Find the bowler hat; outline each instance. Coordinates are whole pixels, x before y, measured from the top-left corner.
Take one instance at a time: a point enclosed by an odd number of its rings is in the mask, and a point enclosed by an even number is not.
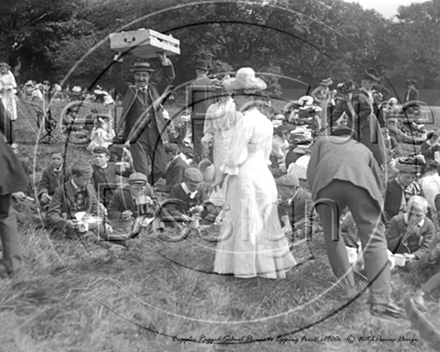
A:
[[[407,85],[416,85],[417,83],[418,82],[414,79],[407,79],[406,82]]]
[[[164,149],[166,153],[172,153],[174,154],[180,152],[180,150],[177,144],[175,143],[167,143],[166,145],[165,143]]]
[[[296,175],[291,174],[287,174],[280,177],[275,181],[277,185],[292,187],[299,187],[300,185],[299,180]]]
[[[150,67],[150,63],[148,62],[135,62],[134,65],[135,66],[131,69],[129,70],[132,72],[152,72],[155,70]]]
[[[129,177],[129,181],[128,179],[129,184],[145,184],[148,182],[147,177],[147,176],[142,173],[136,172],[134,173],[132,173]]]
[[[208,71],[208,63],[206,61],[202,60],[198,60],[196,63],[196,69],[207,71]]]
[[[378,82],[379,80],[380,82],[380,76],[379,72],[375,69],[371,67],[369,68],[368,68],[361,74],[361,78],[370,80]]]

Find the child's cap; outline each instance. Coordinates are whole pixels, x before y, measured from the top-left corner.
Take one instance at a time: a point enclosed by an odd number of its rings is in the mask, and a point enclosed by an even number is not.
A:
[[[292,187],[299,187],[300,185],[299,180],[295,175],[291,174],[287,174],[280,177],[276,180],[276,184],[278,185]]]
[[[164,147],[166,153],[171,153],[176,154],[174,153],[180,152],[180,150],[177,144],[173,143],[166,143]]]
[[[197,182],[201,182],[203,181],[203,177],[201,172],[199,169],[193,168],[187,168],[184,173],[184,178],[189,181]]]
[[[147,176],[142,173],[136,172],[134,173],[132,173],[129,177],[129,181],[128,179],[129,184],[146,184],[148,181]]]
[[[110,156],[110,152],[107,148],[101,147],[97,147],[93,149],[93,154],[105,154],[109,156]]]

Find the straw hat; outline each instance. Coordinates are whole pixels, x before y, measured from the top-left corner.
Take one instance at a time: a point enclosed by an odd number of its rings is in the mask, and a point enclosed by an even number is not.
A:
[[[331,78],[325,78],[327,79],[323,79],[320,84],[322,86],[329,86],[333,84],[333,80],[332,82]]]
[[[132,72],[152,72],[155,70],[150,67],[150,63],[148,62],[135,62],[133,68],[129,70]]]
[[[255,76],[255,71],[249,67],[241,68],[237,71],[235,78],[230,78],[232,79],[225,80],[224,85],[225,89],[229,91],[239,90],[243,90],[245,94],[250,94],[254,92],[265,90],[267,87],[266,83],[261,79]]]

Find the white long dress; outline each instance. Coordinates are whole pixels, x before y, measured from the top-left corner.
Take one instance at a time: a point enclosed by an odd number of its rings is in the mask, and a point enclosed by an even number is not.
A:
[[[6,109],[10,114],[10,117],[13,121],[17,119],[17,109],[15,97],[14,90],[17,86],[14,76],[10,70],[5,74],[0,73],[0,89],[3,89],[3,92],[0,93],[4,105]]]
[[[238,122],[236,130],[231,142],[230,149],[226,162],[220,169],[229,175],[226,179],[226,202],[223,209],[222,225],[214,265],[214,271],[223,274],[233,274],[238,277],[248,278],[258,276],[269,278],[285,278],[287,271],[297,264],[289,250],[287,240],[282,230],[277,211],[277,191],[274,179],[268,167],[270,154],[272,149],[272,137],[273,129],[270,121],[258,111],[254,109],[246,112]]]
[[[204,134],[202,141],[206,146],[209,142],[213,142],[213,163],[217,173],[219,172],[220,166],[224,164],[228,155],[232,137],[236,129],[237,121],[241,116],[241,113],[236,111],[234,102],[231,98],[226,101],[223,101],[210,105],[207,111],[204,126]],[[215,206],[223,206],[225,196],[224,191],[224,186],[220,190],[212,192],[209,199]]]

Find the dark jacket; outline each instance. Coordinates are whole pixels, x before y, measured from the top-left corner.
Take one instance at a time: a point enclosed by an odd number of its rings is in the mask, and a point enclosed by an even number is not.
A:
[[[71,172],[70,168],[63,168],[59,174],[57,175],[52,166],[50,166],[43,171],[42,177],[37,187],[38,191],[37,192],[39,198],[43,193],[47,193],[51,197],[55,192],[56,188],[57,188],[65,183],[70,180],[71,176]]]
[[[191,116],[191,120],[193,124],[204,124],[207,108],[216,102],[215,97],[215,93],[212,89],[212,82],[208,77],[204,76],[196,79],[190,85],[188,89],[187,96],[187,101],[188,107],[192,109]]]
[[[120,175],[124,177],[128,177],[132,172],[131,170],[126,170],[122,173],[116,170],[116,164],[113,162],[108,162],[106,168],[101,168],[92,163],[93,173],[92,178],[97,196],[99,201],[103,203],[106,207],[109,205],[114,193],[114,191],[117,187],[122,185],[117,183],[116,175]]]
[[[136,141],[139,136],[143,133],[148,122],[148,115],[145,115],[141,118],[131,111],[134,103],[140,103],[139,92],[136,86],[128,85],[122,77],[122,63],[115,62],[110,70],[110,77],[117,90],[124,98],[120,120],[125,122],[124,141]],[[163,116],[160,97],[175,78],[173,66],[168,66],[163,66],[163,77],[159,82],[155,83],[149,82],[148,87],[148,91],[149,97],[152,102],[152,107],[145,107],[154,114],[155,123],[164,143],[168,141],[166,122]]]
[[[339,137],[331,136],[318,137],[313,147],[307,171],[307,178],[313,199],[317,200],[319,191],[323,189],[334,180],[345,181],[351,183],[355,186],[365,189],[376,202],[381,206],[383,201],[382,194],[383,185],[380,176],[380,169],[370,150],[364,145],[352,139],[341,143]]]
[[[0,131],[6,138],[8,144],[13,144],[14,142],[15,136],[14,132],[13,123],[10,117],[10,113],[5,108],[1,98],[0,99]]]
[[[47,221],[49,226],[53,226],[60,230],[64,229],[68,220],[74,219],[74,212],[73,212],[75,201],[74,202],[76,191],[70,180],[57,188],[47,211]],[[103,214],[99,214],[99,207],[97,198],[93,187],[90,183],[86,188],[86,192],[85,211],[90,214],[97,216]]]
[[[110,220],[118,220],[123,212],[127,210],[133,211],[134,217],[137,217],[137,212],[138,210],[129,189],[129,185],[120,188],[115,191],[108,208],[108,212]],[[151,185],[147,184],[145,195],[149,196],[153,201],[157,201],[157,198]]]
[[[178,156],[175,160],[171,161],[166,171],[165,177],[166,181],[167,190],[169,191],[173,188],[172,187],[183,182],[183,178],[185,170],[189,167],[189,166],[186,161],[183,160],[181,156]]]
[[[386,218],[388,221],[399,213],[400,206],[402,201],[402,190],[401,186],[397,183],[396,179],[394,179],[387,184],[385,195],[385,202],[384,207]],[[419,190],[419,195],[423,197],[424,195],[422,190],[418,183],[414,182],[415,187]]]
[[[415,101],[419,100],[419,91],[415,88],[413,88],[406,91],[404,99],[404,103],[410,102],[411,101]]]
[[[410,235],[409,233],[404,239],[407,227],[403,213],[392,218],[387,234],[388,249],[394,253],[405,253],[414,254],[419,259],[423,256],[429,253],[433,246],[435,238],[435,226],[429,218],[425,218],[423,226],[419,227],[418,224]]]
[[[4,134],[0,133],[0,195],[2,196],[13,193],[23,191],[29,185],[29,180],[19,160],[10,147],[5,141]]]

